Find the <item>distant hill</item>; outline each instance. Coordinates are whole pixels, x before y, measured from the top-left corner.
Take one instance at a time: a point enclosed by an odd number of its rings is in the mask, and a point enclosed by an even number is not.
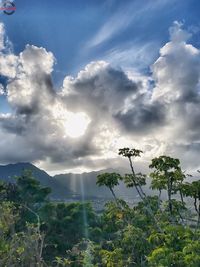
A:
[[[74,174],[72,173],[56,175],[54,177],[56,181],[57,181],[64,186],[68,187],[71,190],[83,196],[87,197],[91,197],[95,196],[99,198],[112,198],[112,196],[109,189],[108,188],[104,186],[100,187],[96,185],[97,177],[97,175],[106,172],[117,172],[116,170],[112,169],[108,169],[104,170],[90,172],[86,172],[81,174]],[[128,189],[127,189],[123,183],[119,183],[121,184],[115,188],[116,195],[119,197],[135,198],[137,197],[137,193],[135,189],[134,188]],[[129,172],[126,170],[121,170],[120,172],[121,174]]]
[[[44,171],[38,168],[30,163],[15,163],[17,164],[0,165],[0,179],[9,182],[15,182],[14,176],[20,176],[24,170],[31,170],[35,178],[40,182],[42,186],[49,187],[52,189],[51,197],[56,200],[73,199],[83,199],[87,200],[97,198],[103,198],[108,199],[113,198],[108,188],[104,186],[100,187],[96,185],[96,179],[98,174],[105,172],[117,172],[113,169],[108,169],[99,171],[87,172],[81,174],[77,174],[69,173],[56,175],[53,177],[49,175]],[[115,188],[116,195],[119,197],[129,199],[137,199],[137,193],[135,188],[127,189],[123,183],[119,183],[121,184]],[[145,189],[146,193],[150,192],[147,185]],[[121,170],[120,173],[122,174],[127,172],[127,170]]]
[[[57,175],[54,176],[55,180],[59,182],[62,185],[82,196],[88,198],[95,196],[98,198],[112,198],[112,196],[109,189],[108,188],[104,186],[100,187],[96,185],[97,177],[98,174],[106,172],[118,172],[122,175],[126,173],[130,173],[130,171],[126,169],[115,170],[113,169],[105,169],[103,170],[90,172],[86,172],[81,174],[77,174],[69,173]],[[122,181],[119,185],[114,188],[115,194],[116,192],[117,197],[132,201],[134,199],[139,199],[139,197],[135,188],[127,188]],[[150,179],[147,179],[147,183],[145,187],[144,186],[144,190],[147,195],[158,194],[158,192],[151,190],[149,190],[150,184]]]
[[[34,177],[40,182],[42,186],[46,187],[50,187],[52,191],[51,196],[53,198],[59,199],[63,199],[71,197],[75,195],[77,195],[65,186],[64,188],[58,181],[57,181],[52,177],[42,170],[30,163],[15,163],[17,164],[0,165],[0,180],[1,180],[9,182],[15,182],[14,176],[20,176],[24,170],[31,170],[33,174]]]
[[[71,190],[79,194],[84,198],[93,197],[101,197],[110,198],[111,196],[110,191],[105,187],[98,187],[96,184],[96,178],[98,174],[105,172],[105,170],[101,170],[103,171],[95,171],[86,173],[78,174],[69,173],[57,175],[54,176],[54,179],[59,182],[62,186],[66,186],[67,187]]]

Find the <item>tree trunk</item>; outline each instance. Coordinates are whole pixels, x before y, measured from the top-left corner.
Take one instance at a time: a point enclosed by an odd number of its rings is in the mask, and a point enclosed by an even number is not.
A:
[[[171,197],[172,185],[172,181],[170,177],[169,178],[166,172],[165,173],[165,174],[167,178],[168,183],[167,181],[167,186],[168,200],[168,206],[171,217],[172,215],[172,204]]]
[[[109,187],[110,190],[114,198],[116,203],[118,204],[117,198],[112,187]]]
[[[184,201],[182,191],[181,189],[179,190],[182,204],[184,207]]]
[[[163,231],[158,224],[158,222],[155,217],[152,210],[148,200],[146,199],[146,195],[143,191],[140,185],[138,187],[136,182],[135,179],[132,179],[134,180],[132,180],[137,191],[140,197],[143,201],[143,203],[145,199],[147,200],[147,204],[146,209],[147,211],[154,221],[157,228],[159,232],[163,233]],[[133,163],[132,162],[131,157],[128,157],[129,161],[133,176],[135,177],[133,178],[136,178],[135,172],[133,167]],[[141,190],[141,192],[139,191]],[[139,189],[140,187],[140,190]]]
[[[142,189],[141,191],[141,188],[137,185],[136,181],[136,177],[132,162],[130,157],[129,156],[129,161],[132,173],[134,177],[134,179],[132,179],[132,180],[137,191],[141,199],[144,200],[145,195],[143,191]],[[140,188],[140,190],[138,189]]]
[[[197,225],[197,229],[198,229],[200,221],[200,194],[198,197],[198,214]]]

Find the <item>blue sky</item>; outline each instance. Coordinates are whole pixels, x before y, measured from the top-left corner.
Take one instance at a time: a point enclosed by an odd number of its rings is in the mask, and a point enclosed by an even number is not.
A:
[[[56,87],[61,87],[65,75],[74,75],[88,63],[97,60],[105,60],[118,67],[127,68],[132,68],[144,72],[149,72],[149,67],[158,56],[160,47],[167,42],[169,35],[168,29],[175,20],[183,22],[185,27],[194,28],[193,43],[196,47],[200,46],[199,30],[200,4],[198,0],[120,0],[61,0],[55,1],[43,0],[39,1],[15,0],[17,10],[14,15],[10,16],[1,13],[0,20],[5,23],[7,35],[13,44],[15,54],[23,51],[26,44],[31,44],[44,47],[49,51],[52,51],[56,59],[53,75],[53,79]],[[10,110],[4,97],[0,97],[0,109],[3,111]],[[95,38],[99,38],[100,42],[95,45]],[[90,45],[93,40],[94,45]]]
[[[132,66],[145,69],[158,55],[159,49],[168,39],[169,34],[168,29],[175,20],[183,22],[186,27],[199,27],[200,3],[198,0],[128,0],[75,0],[77,1],[65,0],[52,1],[47,0],[35,1],[20,0],[16,1],[17,10],[15,14],[11,16],[1,15],[1,19],[5,24],[7,33],[14,46],[14,50],[17,54],[22,51],[27,43],[45,47],[48,51],[52,51],[57,61],[53,75],[56,84],[60,85],[66,73],[75,75],[81,68],[91,61],[105,58],[117,65],[121,65],[112,58],[112,51],[129,51],[131,47],[133,55]],[[134,65],[134,56],[137,56],[139,48],[144,47],[144,56],[140,55],[141,59],[137,59]],[[193,43],[199,48],[200,38],[195,35]],[[98,43],[95,46],[95,38],[100,38]],[[130,63],[123,62],[126,68]],[[94,43],[93,47],[91,44],[92,40]]]
[[[199,0],[48,0],[33,1],[15,0],[17,10],[12,16],[0,13],[0,93],[3,85],[6,89],[6,94],[0,94],[0,138],[6,136],[0,144],[0,163],[6,163],[22,161],[30,161],[50,171],[64,170],[67,161],[68,170],[90,170],[110,167],[111,158],[117,165],[119,160],[113,156],[119,146],[132,144],[148,151],[145,155],[147,161],[151,155],[168,152],[175,156],[189,155],[190,160],[182,158],[186,165],[198,166],[196,153],[200,146],[199,136],[200,98],[200,4]],[[2,49],[2,40],[8,37],[14,50]]]
[[[77,1],[65,0],[52,1],[47,0],[35,1],[19,0],[15,2],[17,9],[14,15],[8,16],[1,14],[1,21],[5,23],[7,34],[13,44],[15,53],[22,52],[27,43],[45,47],[48,51],[52,51],[56,59],[56,63],[53,74],[53,77],[56,88],[61,86],[63,79],[66,75],[76,75],[78,71],[88,63],[95,60],[104,59],[119,67],[129,67],[141,70],[145,72],[149,72],[149,67],[158,55],[159,49],[168,39],[168,29],[175,20],[184,22],[187,27],[199,27],[200,2],[196,0],[124,0],[75,0]],[[5,111],[8,107],[5,102],[5,98],[0,97],[1,108]],[[193,36],[195,45],[199,48],[200,40],[197,34]],[[98,38],[103,38],[97,45],[90,46],[90,42]],[[123,61],[121,57],[125,58]],[[104,40],[103,36],[106,35]]]

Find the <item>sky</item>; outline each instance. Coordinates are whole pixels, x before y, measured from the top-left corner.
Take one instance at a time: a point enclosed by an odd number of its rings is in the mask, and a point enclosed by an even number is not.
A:
[[[124,167],[126,163],[118,155],[118,148],[128,147],[141,149],[144,153],[136,163],[138,167],[145,169],[153,157],[164,155],[180,158],[183,168],[191,171],[200,168],[199,156],[200,146],[200,30],[200,2],[196,0],[78,0],[43,0],[37,1],[15,0],[16,12],[9,16],[0,12],[0,164],[23,162],[30,162],[52,174],[64,172],[79,172],[111,168]]]

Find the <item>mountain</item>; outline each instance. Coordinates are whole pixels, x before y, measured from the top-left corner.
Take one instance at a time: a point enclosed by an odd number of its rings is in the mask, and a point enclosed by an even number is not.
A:
[[[55,180],[59,182],[63,187],[66,187],[73,191],[82,196],[82,198],[91,198],[95,196],[95,197],[100,198],[112,198],[111,192],[108,188],[104,186],[100,187],[96,185],[97,177],[97,175],[106,172],[119,172],[122,176],[126,173],[130,173],[130,171],[126,169],[121,169],[117,170],[113,169],[105,169],[99,171],[87,172],[80,174],[69,173],[56,175],[54,176]],[[137,198],[138,200],[138,195],[136,189],[134,188],[127,188],[123,182],[120,182],[119,186],[116,186],[114,189],[115,192],[117,197],[125,199],[128,201],[132,202],[132,200]],[[157,194],[157,192],[152,190],[149,190],[151,180],[147,178],[147,183],[145,187],[144,185],[144,190],[147,195]]]
[[[105,170],[101,170],[103,171],[95,171],[86,173],[79,174],[69,173],[57,175],[54,176],[54,179],[59,182],[62,186],[66,186],[67,187],[71,190],[79,194],[84,198],[93,197],[101,197],[110,198],[111,196],[110,191],[104,186],[99,188],[96,184],[96,179],[97,175],[103,172],[105,172]]]
[[[108,199],[113,198],[108,188],[104,186],[100,187],[96,185],[96,179],[98,175],[104,172],[118,172],[113,169],[108,169],[97,171],[87,172],[80,174],[69,173],[56,175],[53,177],[49,175],[44,171],[38,168],[30,163],[17,163],[15,164],[9,164],[4,166],[0,165],[0,179],[9,182],[15,182],[14,176],[20,176],[24,170],[31,170],[35,178],[40,182],[42,186],[49,187],[52,189],[51,198],[56,200],[73,199],[84,199],[88,200],[98,198],[103,198]],[[129,189],[121,182],[119,186],[115,187],[115,192],[118,197],[132,200],[137,198],[137,191],[133,188]],[[121,169],[119,173],[123,174],[129,171]],[[148,195],[148,186],[146,186],[145,191]]]
[[[100,187],[96,185],[97,177],[97,175],[106,172],[117,172],[116,170],[112,169],[108,169],[104,170],[90,172],[86,172],[81,174],[77,174],[69,173],[57,175],[54,176],[55,180],[59,182],[60,184],[69,188],[69,189],[86,198],[94,197],[94,196],[98,198],[112,198],[111,192],[108,188],[104,186]],[[137,196],[137,192],[134,188],[130,189],[126,188],[123,182],[121,182],[119,186],[115,187],[115,192],[118,197],[134,198]],[[121,168],[120,173],[123,174],[129,172],[126,170],[122,170]]]
[[[46,187],[50,187],[52,191],[51,196],[53,198],[59,199],[63,199],[75,196],[77,195],[65,186],[64,188],[58,181],[57,181],[52,177],[42,170],[30,163],[15,163],[17,164],[0,165],[0,180],[6,181],[9,182],[15,182],[14,176],[20,176],[24,170],[31,170],[33,174],[34,177],[40,182],[42,186]]]

